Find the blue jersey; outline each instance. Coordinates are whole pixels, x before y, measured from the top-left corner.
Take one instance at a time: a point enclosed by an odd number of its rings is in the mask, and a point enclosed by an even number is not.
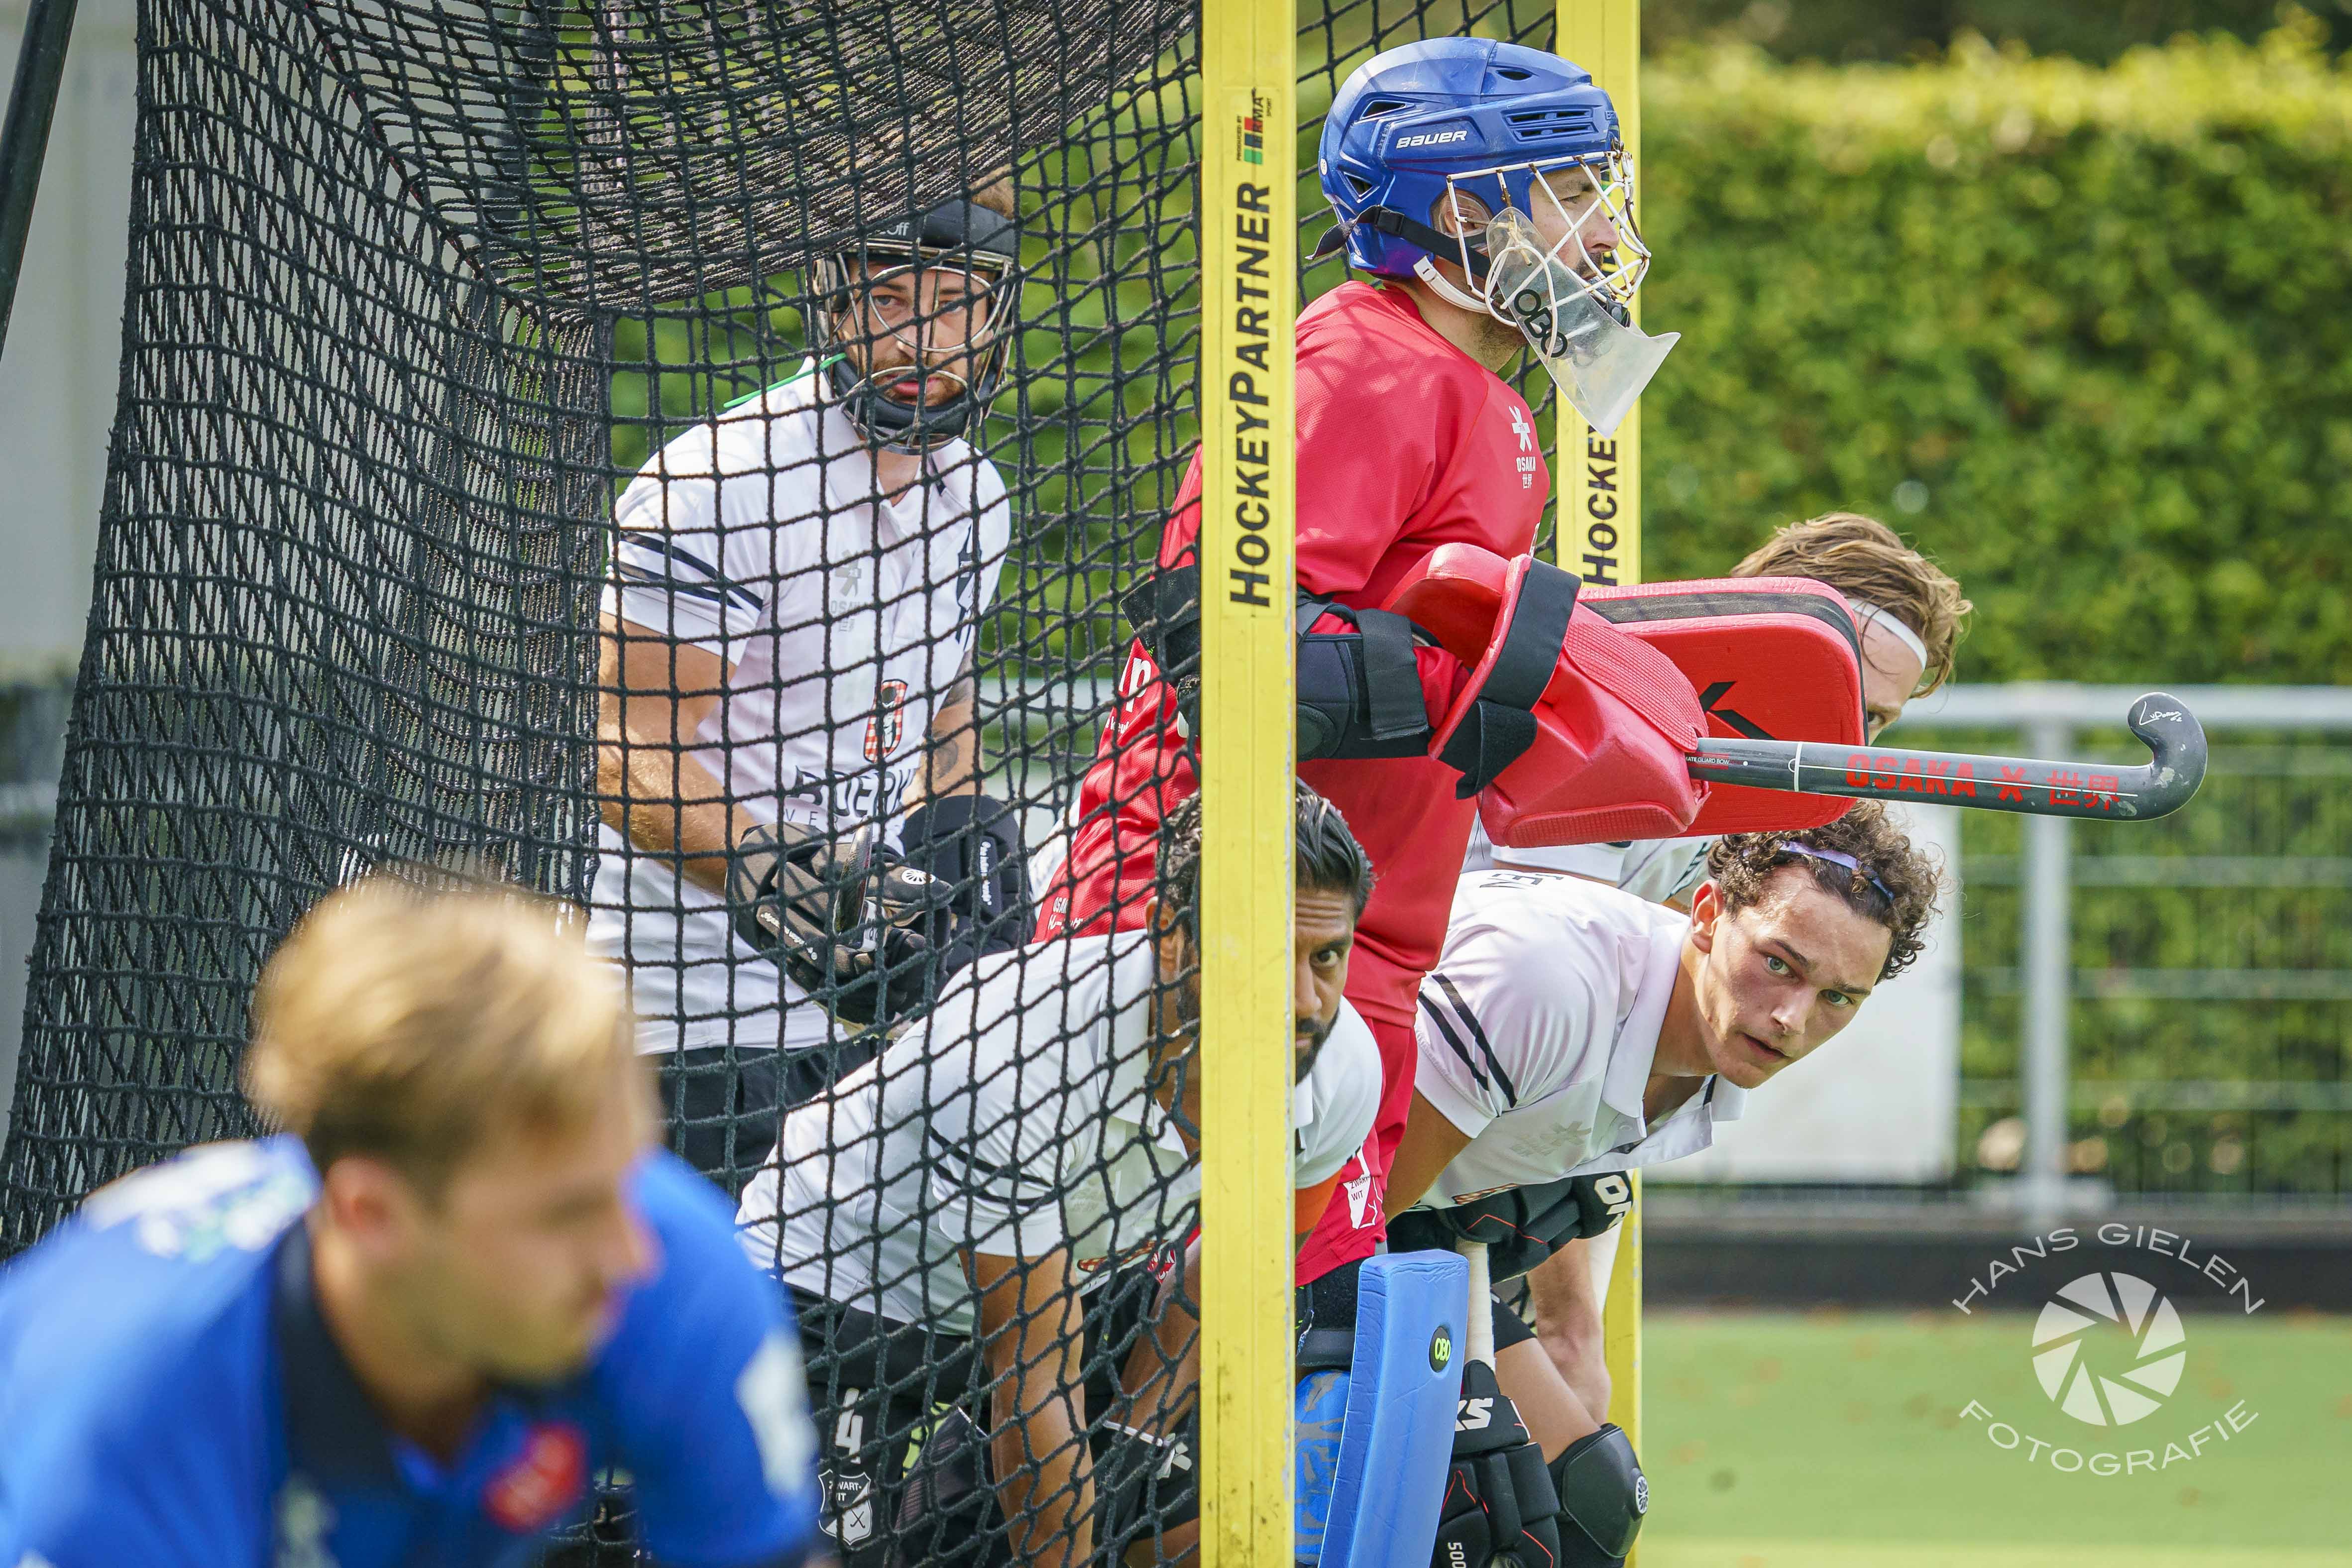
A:
[[[631,1290],[604,1346],[571,1382],[495,1393],[455,1460],[444,1465],[383,1427],[319,1316],[310,1283],[308,1226],[316,1180],[299,1142],[278,1139],[207,1146],[98,1193],[58,1232],[0,1274],[0,1568],[481,1568],[530,1562],[535,1542],[586,1511],[592,1479],[608,1469],[629,1477],[642,1542],[658,1563],[685,1568],[795,1563],[811,1542],[816,1509],[814,1433],[788,1309],[740,1252],[722,1195],[669,1154],[650,1155],[632,1177],[634,1201],[660,1250],[656,1272]]]

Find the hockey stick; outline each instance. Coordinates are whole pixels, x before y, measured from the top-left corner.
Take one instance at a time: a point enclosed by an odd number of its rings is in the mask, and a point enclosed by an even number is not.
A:
[[[1482,1242],[1456,1241],[1455,1250],[1465,1258],[1468,1268],[1467,1296],[1468,1305],[1465,1352],[1465,1361],[1482,1362],[1492,1369],[1495,1356],[1490,1275],[1487,1245]]]
[[[2126,722],[2154,755],[2147,765],[2128,766],[1799,742],[1710,737],[1687,759],[1693,778],[1769,790],[1881,799],[1920,799],[1969,807],[2040,816],[2102,819],[2149,819],[2168,815],[2186,804],[2199,789],[2207,765],[2207,743],[2201,726],[2179,699],[2158,691],[2136,701]]]
[[[25,23],[12,90],[0,129],[0,342],[4,344],[16,289],[76,7],[75,0],[32,0]]]

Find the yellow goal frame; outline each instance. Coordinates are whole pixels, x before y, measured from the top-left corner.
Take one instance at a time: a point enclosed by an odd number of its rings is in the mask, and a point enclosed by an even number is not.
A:
[[[1641,418],[1638,402],[1612,437],[1598,437],[1563,400],[1559,416],[1556,554],[1560,566],[1596,584],[1633,584],[1642,580]],[[1557,53],[1591,71],[1616,106],[1627,153],[1635,169],[1637,209],[1641,169],[1640,0],[1559,0],[1556,16]],[[1603,1310],[1605,1354],[1612,1385],[1608,1418],[1622,1427],[1638,1452],[1643,1451],[1643,1221],[1641,1173],[1631,1173],[1634,1205],[1622,1222]],[[1628,1567],[1638,1563],[1638,1543]]]
[[[1289,1137],[1295,723],[1293,648],[1295,485],[1294,344],[1297,290],[1297,0],[1202,0],[1201,29],[1201,348],[1202,690],[1201,735],[1203,1137],[1201,1539],[1204,1568],[1280,1568],[1293,1559],[1292,1353],[1293,1209]]]
[[[1295,341],[1297,218],[1297,0],[1201,0],[1201,410],[1203,475],[1200,553],[1203,629],[1201,780],[1203,800],[1202,1068],[1204,1072],[1202,1541],[1203,1568],[1269,1568],[1292,1562],[1292,1213],[1288,1121],[1291,794],[1294,773]],[[1559,425],[1559,563],[1596,584],[1641,580],[1639,410],[1610,438],[1597,437],[1563,405]],[[1639,174],[1639,0],[1558,0],[1557,47],[1612,94]],[[1639,1173],[1606,1300],[1605,1333],[1612,1391],[1610,1416],[1641,1447],[1641,1215]]]

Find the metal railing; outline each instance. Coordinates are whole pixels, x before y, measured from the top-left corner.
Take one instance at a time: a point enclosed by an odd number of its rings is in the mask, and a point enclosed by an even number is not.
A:
[[[2352,1083],[2341,1055],[2295,1048],[2337,1033],[2332,1015],[2280,1023],[2277,1013],[2352,1002],[2352,952],[2322,963],[2327,928],[2352,925],[2352,812],[2333,807],[2352,777],[2352,688],[2173,687],[2215,739],[2205,794],[2166,824],[2085,824],[2036,817],[2009,828],[1972,814],[1967,820],[1963,875],[1971,916],[1986,914],[2013,888],[2018,904],[2014,963],[1986,962],[2003,937],[1992,921],[1969,927],[1966,1004],[1980,1040],[1988,1014],[2015,999],[2015,1075],[1964,1067],[1963,1117],[2017,1108],[2024,1134],[2009,1197],[2036,1222],[2105,1201],[2122,1184],[2144,1192],[2346,1194],[2352,1120],[2319,1126],[2352,1111]],[[1915,704],[1903,727],[2020,736],[2032,754],[2062,756],[2105,744],[2129,754],[2121,720],[2139,689],[2041,683],[1957,689]],[[2213,1047],[2186,1054],[2234,1069],[2208,1077],[2149,1071],[2160,1028]],[[2246,1152],[2257,1120],[2306,1152],[2294,1182],[2252,1165]],[[2078,1069],[2084,1009],[2090,1009],[2102,1065],[2137,1061],[2134,1072],[2087,1074]],[[2153,1166],[2118,1182],[2109,1147],[2135,1128]],[[2181,1118],[2202,1118],[2204,1170]],[[2198,905],[2205,891],[2233,896],[2234,906],[2216,913]],[[2216,963],[2233,946],[2266,962]],[[2226,1004],[2240,1009],[2218,1024],[2200,1012]],[[2262,780],[2296,785],[2257,799]],[[2105,963],[2085,963],[2086,941],[2105,949]],[[2278,1070],[2294,1055],[2306,1077]]]

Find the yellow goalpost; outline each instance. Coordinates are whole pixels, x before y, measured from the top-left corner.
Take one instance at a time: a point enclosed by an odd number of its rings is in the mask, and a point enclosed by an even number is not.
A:
[[[1563,400],[1558,426],[1557,556],[1559,565],[1594,584],[1630,584],[1642,580],[1639,403],[1611,437],[1597,437]],[[1588,69],[1615,104],[1639,188],[1640,163],[1639,0],[1558,0],[1557,52]],[[1610,1418],[1622,1427],[1638,1453],[1643,1449],[1642,1394],[1643,1219],[1641,1173],[1631,1173],[1634,1203],[1621,1226],[1604,1305],[1604,1341],[1612,1386]],[[1628,1567],[1638,1563],[1638,1545]]]
[[[1203,625],[1201,786],[1203,799],[1202,1063],[1204,1075],[1201,1519],[1204,1568],[1278,1568],[1292,1562],[1292,1192],[1289,1158],[1292,792],[1295,761],[1293,641],[1295,494],[1294,338],[1297,289],[1296,0],[1202,0],[1200,240],[1202,258],[1201,408],[1203,480],[1199,542]]]

